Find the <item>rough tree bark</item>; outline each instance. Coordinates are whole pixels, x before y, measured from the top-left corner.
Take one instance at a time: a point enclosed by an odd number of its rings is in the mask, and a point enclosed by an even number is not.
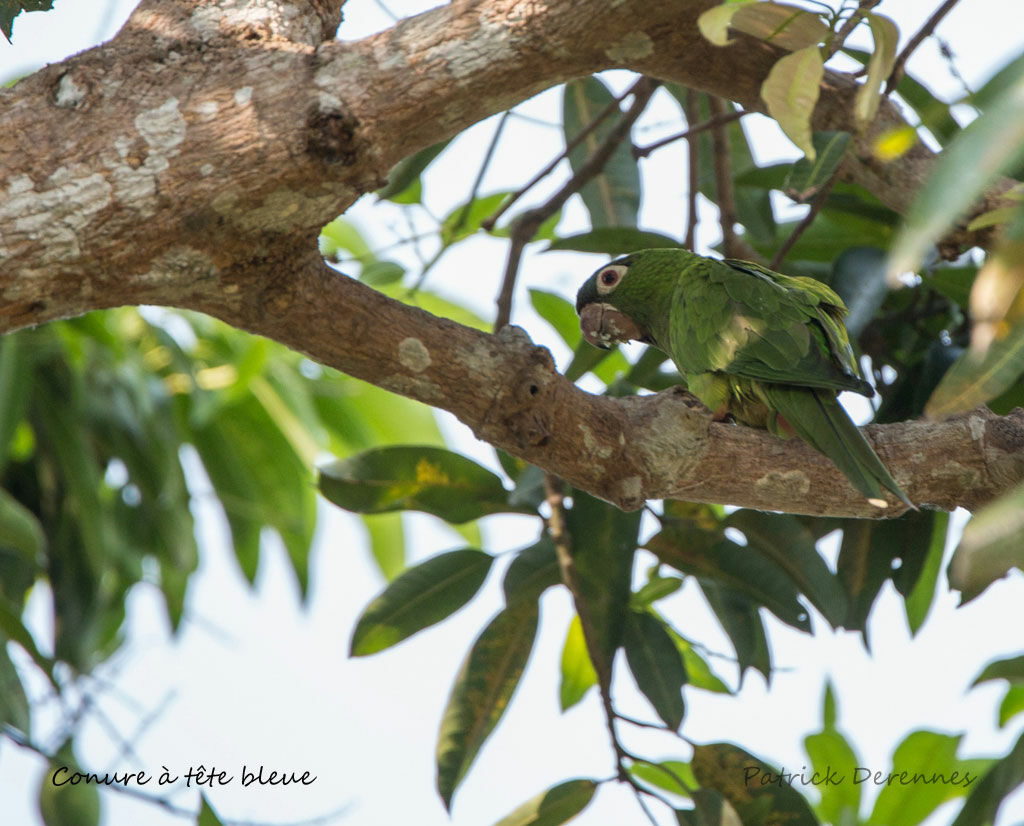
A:
[[[317,254],[317,232],[363,193],[381,187],[388,169],[401,158],[563,81],[607,68],[627,68],[715,93],[757,109],[759,85],[779,53],[749,38],[723,50],[702,40],[694,21],[714,0],[662,4],[631,0],[456,0],[356,43],[334,41],[341,4],[328,0],[144,0],[115,39],[0,91],[0,332],[122,304],[159,304],[206,311],[237,327],[274,338],[349,374],[455,413],[481,437],[625,508],[665,496],[801,512],[868,516],[897,515],[899,506],[880,512],[864,502],[829,463],[803,446],[750,430],[714,424],[676,392],[635,399],[598,398],[578,390],[554,372],[549,356],[513,329],[491,337],[403,306],[328,268]],[[977,507],[1024,477],[1024,413],[1002,418],[980,411],[950,423],[905,423],[868,429],[883,458],[913,500],[944,508]],[[904,211],[933,159],[922,145],[884,166],[868,150],[873,136],[903,121],[894,107],[886,104],[870,130],[861,136],[847,172],[897,211]],[[852,129],[850,100],[857,87],[848,77],[826,75],[815,127]],[[945,241],[951,249],[987,240],[960,227]],[[979,213],[1001,202],[998,189],[975,207]]]

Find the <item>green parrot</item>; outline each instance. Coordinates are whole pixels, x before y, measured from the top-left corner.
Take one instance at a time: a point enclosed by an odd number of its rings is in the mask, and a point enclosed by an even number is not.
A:
[[[870,397],[874,390],[860,375],[843,320],[848,311],[837,293],[815,279],[782,275],[748,261],[709,259],[682,249],[648,249],[629,254],[599,268],[579,289],[576,306],[583,334],[589,343],[605,348],[622,341],[637,340],[654,345],[669,355],[686,380],[689,389],[720,421],[730,414],[743,425],[764,428],[783,438],[798,436],[833,461],[852,483],[874,506],[887,507],[883,486],[911,508],[915,508],[836,399],[839,392],[847,389]]]

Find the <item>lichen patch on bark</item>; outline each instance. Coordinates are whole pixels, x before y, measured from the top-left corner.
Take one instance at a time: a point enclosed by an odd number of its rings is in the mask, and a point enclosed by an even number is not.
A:
[[[398,357],[401,364],[413,371],[419,373],[426,369],[431,363],[430,355],[427,349],[419,339],[411,337],[407,337],[398,344]]]

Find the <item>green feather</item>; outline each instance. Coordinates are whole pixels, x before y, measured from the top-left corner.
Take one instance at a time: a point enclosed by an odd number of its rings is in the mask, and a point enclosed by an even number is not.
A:
[[[782,275],[751,262],[711,259],[678,249],[659,249],[636,252],[602,267],[579,289],[577,311],[592,303],[609,304],[635,322],[643,337],[665,351],[683,374],[692,393],[717,414],[731,413],[737,421],[785,435],[778,418],[783,418],[797,435],[831,459],[868,499],[882,499],[885,487],[910,507],[914,507],[835,398],[839,392],[849,390],[870,396],[874,389],[862,378],[843,321],[847,310],[839,296],[826,285],[813,279]],[[620,275],[617,283],[607,283],[609,271]]]

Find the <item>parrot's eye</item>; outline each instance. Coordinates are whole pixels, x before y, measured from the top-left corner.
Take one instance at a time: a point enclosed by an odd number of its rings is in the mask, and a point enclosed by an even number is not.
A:
[[[627,270],[627,267],[623,265],[610,265],[599,272],[597,280],[597,290],[599,295],[606,295],[616,288]]]

